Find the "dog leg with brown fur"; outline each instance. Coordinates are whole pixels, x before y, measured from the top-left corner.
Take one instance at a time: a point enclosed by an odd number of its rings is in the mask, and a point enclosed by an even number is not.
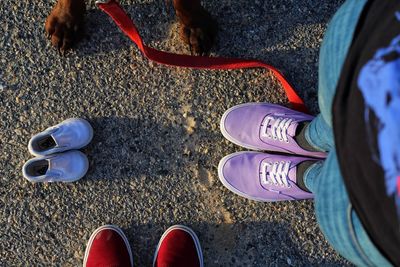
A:
[[[217,33],[217,23],[207,10],[203,8],[199,0],[173,0],[173,3],[175,11],[180,23],[182,24],[181,35],[184,42],[188,44],[192,54],[203,55],[208,54],[213,44],[214,44]]]
[[[51,44],[59,50],[60,54],[64,54],[66,50],[72,47],[82,36],[82,30],[85,10],[86,10],[85,0],[59,0],[56,4],[47,18],[45,25],[45,30],[49,39],[51,39]]]

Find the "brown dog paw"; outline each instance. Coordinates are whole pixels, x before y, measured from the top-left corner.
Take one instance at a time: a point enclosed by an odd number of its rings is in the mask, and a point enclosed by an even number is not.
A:
[[[184,42],[188,44],[192,54],[201,55],[208,54],[213,44],[214,44],[217,33],[217,24],[213,17],[201,6],[200,0],[174,0],[173,2],[176,14],[182,27],[181,32],[181,36]]]
[[[51,41],[52,45],[57,48],[60,54],[64,54],[66,50],[70,48],[80,39],[82,30],[84,14],[86,9],[84,0],[59,0],[52,10],[49,16],[47,17],[45,25],[45,30],[48,37]]]

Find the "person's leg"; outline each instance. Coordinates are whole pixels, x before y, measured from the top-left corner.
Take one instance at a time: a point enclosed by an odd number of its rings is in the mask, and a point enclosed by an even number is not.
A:
[[[353,263],[359,266],[390,266],[390,264],[380,253],[369,238],[350,202],[340,170],[334,146],[332,126],[332,104],[341,69],[347,55],[359,17],[367,0],[347,0],[334,16],[328,28],[320,51],[319,72],[319,105],[321,112],[309,125],[306,129],[305,137],[310,144],[317,148],[330,152],[327,159],[311,166],[304,174],[304,184],[314,195],[316,216],[320,227],[325,236],[332,246],[343,256]]]
[[[313,147],[322,151],[329,151],[333,146],[332,117],[332,104],[336,88],[340,75],[343,64],[352,41],[354,32],[360,15],[367,0],[347,0],[335,14],[330,23],[327,30],[320,50],[319,67],[319,79],[318,98],[320,113],[309,125],[305,131],[305,135],[306,139]]]
[[[306,186],[314,195],[316,216],[320,227],[324,235],[330,243],[339,253],[350,261],[358,266],[390,266],[390,264],[380,253],[369,238],[351,204],[341,175],[336,153],[334,149],[329,153],[327,160],[319,162],[310,167],[304,174],[304,181]]]

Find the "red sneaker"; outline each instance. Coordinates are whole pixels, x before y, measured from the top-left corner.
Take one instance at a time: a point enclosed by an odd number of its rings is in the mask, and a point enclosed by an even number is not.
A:
[[[111,225],[104,225],[95,230],[92,234],[87,245],[84,258],[83,267],[133,267],[133,259],[131,249],[128,241],[125,235],[122,230],[115,226]]]
[[[193,230],[185,226],[180,225],[176,225],[171,227],[164,233],[159,242],[156,250],[154,259],[153,264],[154,267],[203,267],[203,258],[200,243],[196,235]]]

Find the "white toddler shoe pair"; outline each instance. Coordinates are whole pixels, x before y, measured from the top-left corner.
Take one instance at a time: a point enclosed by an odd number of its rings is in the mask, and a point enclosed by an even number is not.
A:
[[[86,155],[76,149],[82,148],[89,144],[93,136],[93,130],[90,124],[86,120],[77,118],[71,118],[51,127],[40,133],[34,136],[30,139],[28,147],[31,154],[38,157],[31,159],[24,164],[23,169],[23,176],[28,180],[32,182],[72,182],[81,179],[87,172],[89,165]]]

